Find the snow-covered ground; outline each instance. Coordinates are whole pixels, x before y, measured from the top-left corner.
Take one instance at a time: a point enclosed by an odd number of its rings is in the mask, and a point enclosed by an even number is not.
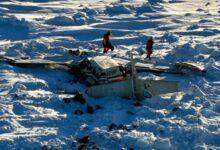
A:
[[[110,29],[113,33],[112,42],[116,47],[114,52],[119,56],[128,57],[130,50],[134,48],[136,52],[135,57],[144,60],[146,55],[144,54],[146,39],[150,36],[155,37],[155,43],[153,57],[150,63],[159,64],[167,64],[177,61],[192,61],[204,64],[208,71],[205,76],[189,75],[182,76],[162,74],[160,78],[180,81],[181,90],[186,94],[179,100],[174,97],[168,98],[156,97],[142,101],[140,106],[135,105],[135,101],[114,97],[94,99],[85,94],[85,86],[75,81],[73,75],[61,70],[49,70],[42,68],[21,68],[2,63],[0,65],[0,149],[76,149],[83,137],[89,148],[94,149],[136,149],[140,150],[147,149],[220,149],[220,43],[220,0],[151,0],[147,1],[141,0],[24,0],[0,0],[0,54],[15,57],[43,58],[60,54],[65,56],[70,49],[95,49],[102,52],[101,40],[104,33]],[[71,102],[66,102],[65,99],[72,96],[75,89],[82,93],[87,103]],[[141,74],[141,76],[152,78],[159,78],[153,74]],[[94,108],[93,114],[87,112],[88,105]],[[63,91],[71,94],[62,94]],[[86,141],[86,136],[90,139]]]

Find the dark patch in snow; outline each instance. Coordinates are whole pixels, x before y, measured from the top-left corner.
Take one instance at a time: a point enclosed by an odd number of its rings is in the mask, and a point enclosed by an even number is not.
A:
[[[111,131],[117,129],[117,125],[113,123],[111,124],[110,124],[108,128],[110,132]]]
[[[175,107],[171,110],[174,112],[180,109],[177,107]]]
[[[134,106],[139,107],[143,106],[140,102],[136,102],[135,101]]]
[[[199,8],[195,11],[201,12],[204,12],[204,9]]]
[[[64,102],[68,103],[73,102],[78,102],[83,105],[84,103],[85,105],[86,101],[84,97],[83,98],[83,94],[82,94],[77,91],[72,94],[76,94],[75,95],[74,97],[67,98],[63,98]]]
[[[89,136],[85,136],[79,139],[78,140],[77,149],[80,150],[85,150],[89,149],[94,150],[99,150],[99,149],[95,142],[93,142]],[[75,146],[75,143],[74,144]]]
[[[94,113],[94,109],[91,105],[87,104],[87,108],[86,109],[87,113],[92,114]]]
[[[133,126],[125,125],[121,124],[117,125],[115,123],[111,123],[108,128],[110,130],[108,131],[120,130],[131,131],[134,127]]]

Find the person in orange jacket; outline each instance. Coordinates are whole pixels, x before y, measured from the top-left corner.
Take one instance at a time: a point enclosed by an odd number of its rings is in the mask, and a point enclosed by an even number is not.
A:
[[[104,34],[102,43],[103,45],[103,49],[104,47],[103,53],[106,54],[107,53],[110,48],[112,52],[114,50],[114,46],[111,44],[110,39],[111,32],[109,31],[105,34]]]
[[[153,37],[151,37],[147,40],[146,45],[147,57],[145,58],[149,58],[150,61],[151,59],[151,54],[154,52],[152,51],[154,42]]]

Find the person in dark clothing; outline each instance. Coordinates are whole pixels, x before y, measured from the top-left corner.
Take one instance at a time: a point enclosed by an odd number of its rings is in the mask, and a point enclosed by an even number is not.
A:
[[[108,52],[108,51],[110,48],[112,52],[114,50],[114,46],[111,44],[110,39],[111,32],[109,31],[105,34],[104,34],[103,38],[103,42],[102,42],[104,50],[103,51],[104,54]]]
[[[147,58],[149,58],[150,61],[151,59],[151,55],[153,51],[152,52],[154,42],[153,37],[151,37],[147,40],[146,44]]]

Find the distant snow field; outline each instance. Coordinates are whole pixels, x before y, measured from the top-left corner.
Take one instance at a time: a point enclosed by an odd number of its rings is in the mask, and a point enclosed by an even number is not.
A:
[[[102,36],[108,29],[112,31],[111,41],[116,48],[113,53],[119,56],[129,58],[129,51],[135,48],[135,58],[159,65],[167,65],[179,61],[192,61],[204,65],[208,72],[204,75],[179,75],[161,74],[160,77],[150,73],[139,74],[144,78],[163,79],[179,81],[181,91],[185,94],[180,98],[172,97],[168,98],[156,96],[150,99],[146,99],[138,103],[132,100],[115,97],[108,97],[96,99],[88,96],[85,91],[87,87],[75,80],[74,76],[65,70],[38,68],[20,68],[0,61],[0,149],[81,149],[85,148],[106,150],[129,149],[141,150],[150,149],[220,149],[220,0],[150,0],[146,1],[142,0],[39,0],[1,0],[0,5],[0,54],[18,58],[36,58],[41,59],[61,55],[65,61],[69,50],[83,49],[88,50],[94,49],[102,53]],[[151,61],[145,59],[145,44],[148,36],[153,36],[155,40],[153,56]],[[82,93],[84,98],[80,101],[71,99],[77,92]]]

